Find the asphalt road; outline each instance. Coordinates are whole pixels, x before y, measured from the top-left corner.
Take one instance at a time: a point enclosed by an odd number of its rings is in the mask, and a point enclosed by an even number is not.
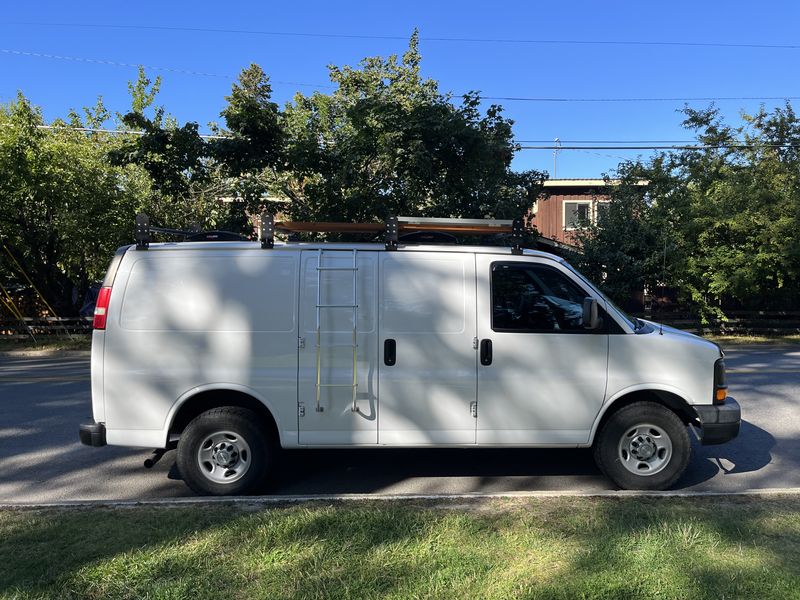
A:
[[[144,469],[143,462],[151,452],[114,447],[92,448],[80,445],[76,428],[91,413],[88,357],[26,358],[0,357],[0,503],[99,499],[114,500],[192,496],[181,480],[174,463],[174,452],[168,452],[152,470]],[[291,495],[357,493],[408,494],[451,494],[565,490],[596,491],[614,489],[595,467],[589,450],[473,449],[393,450],[326,450],[285,452],[271,493]],[[726,352],[730,392],[742,404],[743,422],[739,438],[725,445],[706,447],[696,445],[689,470],[678,484],[677,489],[728,492],[756,489],[800,487],[800,347],[735,347]]]

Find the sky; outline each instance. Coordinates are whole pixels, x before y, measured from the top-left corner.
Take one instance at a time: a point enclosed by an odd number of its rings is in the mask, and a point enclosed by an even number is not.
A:
[[[485,96],[572,99],[564,102],[497,100],[514,121],[514,137],[527,145],[552,145],[557,137],[564,146],[580,141],[623,141],[690,141],[693,135],[681,127],[680,98],[733,97],[800,97],[798,77],[800,2],[682,1],[658,2],[443,2],[425,1],[385,2],[213,2],[203,1],[73,2],[41,1],[7,3],[0,18],[0,103],[11,102],[20,90],[51,119],[92,104],[100,94],[109,110],[124,112],[130,107],[127,82],[136,77],[136,65],[145,65],[150,76],[162,75],[163,83],[157,102],[180,121],[197,121],[205,132],[208,123],[217,120],[239,70],[256,61],[272,79],[275,101],[283,105],[297,92],[329,91],[328,65],[355,65],[366,56],[401,54],[414,27],[420,30],[423,75],[440,81],[440,89],[458,94],[476,89]],[[559,178],[594,178],[613,171],[620,161],[648,152],[617,149],[561,150],[555,159],[552,150],[521,150],[514,159],[514,169],[542,169]],[[729,122],[738,123],[740,113],[758,110],[760,100],[720,100],[715,103]],[[590,102],[573,100],[670,98],[665,101]],[[784,45],[794,49],[675,44]],[[663,42],[667,45],[600,43],[596,42]],[[708,100],[688,102],[694,108],[708,107]],[[766,100],[766,108],[784,104],[782,100]]]

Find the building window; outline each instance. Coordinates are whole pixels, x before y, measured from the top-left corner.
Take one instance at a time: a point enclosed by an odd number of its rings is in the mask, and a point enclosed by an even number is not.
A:
[[[564,209],[564,215],[563,222],[565,230],[572,230],[581,228],[587,226],[591,221],[591,201],[566,201],[563,203]]]

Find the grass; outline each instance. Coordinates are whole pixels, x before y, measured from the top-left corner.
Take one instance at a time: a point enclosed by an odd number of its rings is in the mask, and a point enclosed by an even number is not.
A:
[[[24,352],[47,351],[77,351],[90,350],[91,346],[91,334],[72,334],[71,338],[64,334],[58,335],[44,335],[38,336],[35,342],[31,338],[19,339],[11,339],[0,336],[0,352]]]
[[[800,344],[800,334],[792,334],[788,335],[776,335],[772,336],[756,335],[704,335],[703,337],[724,346],[728,346],[757,344],[772,345],[776,344],[787,345],[785,344],[793,345]]]
[[[217,505],[213,507],[41,510],[0,511],[0,596],[10,598],[673,598],[800,598],[800,499],[785,497],[752,498],[672,498],[558,498],[439,504],[369,502],[272,507]]]

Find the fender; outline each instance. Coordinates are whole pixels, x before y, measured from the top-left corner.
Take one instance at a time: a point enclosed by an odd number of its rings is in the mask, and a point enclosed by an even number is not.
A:
[[[169,430],[179,409],[188,401],[198,394],[209,391],[220,390],[226,391],[229,390],[243,393],[252,397],[264,405],[271,414],[276,423],[279,437],[282,431],[277,413],[273,405],[257,391],[249,387],[240,384],[223,382],[216,382],[193,387],[181,394],[173,404],[168,413],[166,419],[161,435],[165,446],[169,442],[168,438]]]
[[[682,390],[673,386],[657,383],[643,383],[630,386],[616,392],[612,397],[605,401],[595,419],[591,429],[588,444],[593,444],[596,433],[600,423],[604,415],[614,404],[619,399],[635,392],[642,391],[661,391],[668,392],[681,398],[690,408],[692,405],[687,394]]]

